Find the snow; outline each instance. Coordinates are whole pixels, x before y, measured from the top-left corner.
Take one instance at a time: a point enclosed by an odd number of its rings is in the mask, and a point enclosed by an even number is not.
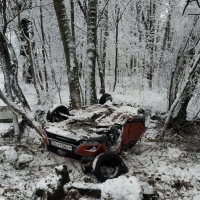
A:
[[[153,112],[158,111],[162,112],[166,112],[167,108],[167,97],[164,95],[168,92],[164,90],[159,92],[159,93],[155,91],[143,88],[142,90],[140,89],[135,88],[134,91],[130,86],[130,89],[127,89],[127,90],[126,94],[124,94],[120,91],[114,93],[112,92],[108,92],[112,95],[113,101],[114,102],[122,102],[125,104],[129,103],[135,107],[139,107],[152,109]]]
[[[111,105],[108,108],[107,105],[102,106],[100,105],[95,105],[93,106],[85,107],[81,109],[72,111],[73,116],[69,116],[69,119],[63,121],[58,123],[57,122],[53,123],[48,123],[46,128],[44,129],[47,131],[54,134],[66,137],[71,138],[77,141],[86,137],[88,138],[91,137],[91,133],[88,132],[88,130],[95,130],[91,127],[88,129],[80,122],[90,122],[95,114],[98,116],[100,113],[100,115],[96,120],[95,118],[95,123],[93,122],[91,123],[95,124],[94,127],[98,125],[99,126],[109,126],[114,124],[115,123],[123,125],[127,119],[127,118],[132,117],[137,117],[141,116],[137,113],[138,109],[133,107],[127,106],[118,106],[118,107]],[[70,125],[73,121],[77,121],[81,124],[75,123],[74,128],[70,128],[74,125]],[[95,133],[92,133],[92,137],[99,137],[99,135]],[[55,109],[57,105],[53,107]]]
[[[100,188],[102,192],[102,200],[104,197],[116,199],[141,199],[142,189],[147,193],[157,189],[161,199],[185,199],[193,199],[198,200],[200,193],[200,169],[198,161],[200,157],[198,153],[187,152],[180,148],[179,145],[167,144],[164,146],[161,144],[147,141],[148,139],[154,137],[156,134],[157,121],[150,120],[150,125],[146,133],[142,139],[133,149],[130,153],[125,156],[124,161],[129,169],[128,173],[115,179],[109,180],[103,183],[98,183],[93,175],[89,174],[84,174],[81,170],[79,162],[74,161],[63,158],[56,155],[50,154],[44,150],[40,151],[39,142],[33,143],[38,137],[38,135],[32,132],[22,139],[22,144],[29,146],[35,152],[34,156],[34,160],[30,162],[28,166],[23,169],[16,170],[12,163],[16,163],[17,159],[21,158],[28,153],[29,156],[31,152],[19,147],[17,151],[12,147],[5,145],[0,147],[1,156],[6,155],[2,165],[0,163],[0,183],[2,187],[0,190],[0,196],[4,195],[1,199],[6,199],[9,195],[13,197],[12,191],[6,195],[4,193],[7,188],[17,188],[20,190],[14,194],[18,197],[23,195],[25,199],[31,199],[34,193],[36,187],[46,189],[48,184],[56,185],[58,180],[56,176],[52,174],[53,168],[62,164],[66,164],[70,173],[71,185],[76,184],[77,187],[82,187],[86,184],[83,179],[90,177],[91,182],[89,187]],[[118,111],[129,112],[135,113],[137,109],[131,107],[121,106]],[[180,187],[180,191],[173,187],[178,180],[184,185]],[[101,111],[105,111],[104,106],[98,106]],[[182,196],[180,198],[173,198],[174,194]],[[2,124],[0,128],[6,130],[6,127]],[[88,197],[84,196],[80,199],[89,199]],[[80,116],[83,111],[79,109]],[[150,185],[151,182],[154,182],[154,186]],[[10,144],[7,139],[5,143]],[[1,139],[1,143],[3,143],[4,139]],[[121,100],[124,100],[122,95]],[[91,197],[90,197],[90,199],[96,199]]]
[[[142,193],[140,183],[137,178],[132,176],[128,177],[124,176],[121,176],[116,179],[111,179],[106,181],[101,185],[101,189],[102,193],[101,192],[102,197],[101,198],[102,200],[108,198],[108,199],[123,200],[121,199],[128,200],[141,200],[142,198]]]
[[[66,185],[65,189],[70,188],[84,189],[97,190],[101,190],[101,200],[107,199],[122,200],[122,199],[129,200],[141,200],[142,196],[142,191],[139,180],[138,179],[132,176],[124,176],[122,175],[117,178],[108,180],[101,184],[85,183],[81,182],[77,182],[73,183],[71,182]]]
[[[0,149],[0,159],[4,161],[5,163],[9,163],[13,165],[15,165],[15,164],[17,160],[17,153],[14,148],[15,147],[5,146],[1,146]]]
[[[125,155],[123,160],[129,169],[128,173],[115,179],[108,180],[100,184],[92,174],[83,173],[79,162],[67,159],[48,153],[45,149],[40,147],[41,141],[38,135],[32,130],[28,130],[22,139],[21,144],[29,148],[18,147],[14,149],[14,146],[18,146],[15,142],[10,140],[1,138],[0,157],[3,162],[0,163],[0,200],[4,200],[9,198],[14,199],[33,199],[35,188],[47,189],[48,184],[56,186],[57,182],[59,178],[52,172],[56,166],[58,170],[64,163],[68,168],[71,181],[66,187],[71,185],[82,188],[87,187],[101,190],[101,199],[108,198],[130,200],[142,199],[142,192],[150,193],[156,190],[161,199],[194,200],[199,200],[200,196],[200,180],[199,153],[188,152],[182,149],[180,145],[168,143],[164,145],[161,143],[149,142],[149,139],[155,138],[159,132],[158,126],[159,122],[151,119],[147,131],[141,141],[136,144],[132,151]],[[128,95],[113,93],[108,91],[112,96],[115,103],[121,103],[124,105],[114,106],[109,102],[106,106],[96,105],[92,108],[94,112],[90,108],[86,108],[87,114],[85,110],[70,111],[71,114],[76,114],[76,116],[69,116],[70,120],[83,120],[90,117],[95,113],[98,114],[106,111],[108,107],[114,109],[116,113],[123,113],[136,115],[138,108],[147,108],[153,111],[166,112],[166,99],[160,94],[153,91],[140,92],[136,90]],[[53,123],[49,130],[55,133],[59,131],[63,127],[62,134],[72,134],[67,129],[66,120],[61,123]],[[33,107],[37,108],[35,102],[32,98],[31,91],[27,89],[27,85],[22,87],[26,88],[25,92]],[[16,169],[16,162],[26,162],[26,159],[29,164],[22,169]],[[0,124],[0,132],[3,133],[9,128],[10,124]],[[68,95],[64,89],[61,94],[66,101],[63,102],[64,105],[68,104]],[[78,135],[73,137],[77,139],[86,133],[77,130]],[[96,198],[85,195],[80,199],[87,199],[95,200]],[[175,189],[176,183],[181,183],[179,189]],[[105,124],[112,123],[106,120],[101,122]],[[89,178],[90,183],[83,182]],[[125,106],[128,102],[131,106]],[[6,193],[4,192],[10,189],[10,192]],[[12,189],[16,189],[16,192],[12,192]],[[59,101],[55,97],[55,101]]]
[[[25,154],[21,154],[18,158],[17,162],[16,163],[16,168],[20,168],[21,166],[26,164],[32,161],[33,161],[34,157],[33,155]]]
[[[101,184],[97,183],[98,184],[89,183],[75,182],[70,182],[67,184],[66,185],[65,189],[67,189],[73,187],[77,188],[88,189],[88,188],[92,190],[101,189]]]
[[[101,190],[101,199],[107,198],[114,199],[134,200],[141,199],[142,192],[149,193],[156,191],[159,195],[159,199],[192,200],[200,200],[200,167],[199,162],[200,156],[198,152],[194,152],[186,151],[181,144],[165,143],[159,143],[151,142],[150,139],[155,139],[159,132],[159,122],[151,119],[147,131],[141,141],[136,144],[132,151],[124,155],[123,160],[129,169],[127,173],[115,179],[108,180],[103,183],[99,183],[92,173],[83,173],[79,162],[63,158],[53,154],[48,153],[41,145],[40,137],[31,129],[26,130],[26,132],[23,136],[20,144],[9,138],[8,139],[0,138],[0,186],[0,200],[13,199],[33,199],[34,193],[36,188],[47,189],[48,184],[56,186],[57,182],[59,178],[52,171],[56,168],[60,170],[62,163],[66,165],[68,169],[71,182],[66,185],[66,187],[71,185],[82,188],[87,187]],[[126,113],[136,115],[139,107],[151,109],[153,113],[154,111],[165,112],[167,103],[166,98],[161,94],[154,91],[147,91],[143,92],[136,90],[126,95],[109,92],[112,96],[115,103],[122,103],[123,105],[118,107],[111,105],[110,101],[107,105],[110,108],[114,108],[116,113]],[[77,116],[70,116],[70,120],[83,120],[90,117],[95,113],[97,114],[108,110],[104,106],[96,105],[92,108],[99,108],[93,112],[88,107],[88,113],[86,114],[85,110],[69,111],[73,114]],[[24,85],[24,91],[29,102],[31,102],[31,106],[37,109],[36,100],[33,96],[34,92],[34,88],[28,89],[28,85]],[[66,129],[62,134],[71,134],[66,128],[66,120],[60,124],[53,123],[49,130],[55,133],[59,131],[62,126]],[[68,93],[62,89],[61,94],[64,100],[63,105],[68,104]],[[29,162],[23,169],[16,169],[16,162]],[[0,133],[4,133],[10,126],[10,124],[0,124]],[[87,199],[96,200],[96,198],[85,195],[80,199]],[[101,122],[105,124],[112,123],[106,120]],[[84,133],[77,131],[79,134],[75,138],[79,137]],[[59,105],[58,98],[54,98],[55,102]],[[125,106],[128,102],[131,106]],[[84,180],[90,180],[89,184]]]
[[[52,172],[49,176],[43,179],[42,179],[37,183],[36,188],[43,190],[47,191],[46,190],[48,189],[48,185],[50,184],[55,187],[56,186],[57,188],[57,183],[60,178],[61,177],[57,176],[53,173]]]
[[[197,195],[193,197],[193,200],[199,200],[200,199],[200,195]]]
[[[7,131],[12,125],[12,123],[0,123],[0,136],[2,132],[3,133]]]
[[[138,113],[137,114],[138,108],[133,108],[135,107],[130,108],[130,106],[121,106],[116,110],[119,112],[126,113],[130,113],[134,115],[137,115]]]
[[[60,104],[54,104],[50,110],[49,108],[50,113],[56,108],[62,105]]]
[[[83,138],[83,137],[89,133],[86,132],[84,133],[78,130],[77,130],[75,134],[75,132],[73,133],[67,130],[67,126],[63,128],[60,128],[60,126],[52,127],[52,125],[49,129],[49,127],[44,130],[46,130],[51,133],[62,136],[71,138],[78,141],[79,140]]]

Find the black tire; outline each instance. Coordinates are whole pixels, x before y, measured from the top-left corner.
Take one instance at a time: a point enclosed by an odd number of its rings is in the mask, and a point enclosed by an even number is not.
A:
[[[54,110],[49,110],[47,114],[46,120],[50,122],[57,122],[62,121],[67,119],[68,118],[64,116],[60,116],[59,112],[60,113],[64,113],[62,114],[70,115],[68,110],[67,107],[66,107],[63,105],[58,105],[58,106],[53,109]]]
[[[123,151],[126,152],[130,152],[134,146],[135,146],[138,141],[139,140],[136,140],[132,141],[128,143],[125,145],[124,144]]]
[[[121,158],[117,155],[111,152],[106,152],[108,153],[103,153],[96,157],[94,161],[93,162],[93,170],[94,174],[99,181],[103,182],[107,180],[107,179],[111,179],[116,178],[122,174],[122,162]]]

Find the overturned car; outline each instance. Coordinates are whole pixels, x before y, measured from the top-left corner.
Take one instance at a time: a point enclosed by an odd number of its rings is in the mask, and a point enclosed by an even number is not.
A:
[[[104,181],[111,178],[115,178],[122,174],[123,162],[121,156],[123,152],[131,149],[142,136],[146,130],[145,123],[145,119],[144,110],[128,106],[119,106],[95,105],[82,108],[78,110],[73,110],[69,111],[64,105],[56,105],[50,109],[47,114],[47,122],[44,127],[44,132],[43,139],[46,145],[48,151],[49,151],[62,156],[73,159],[78,160],[82,163],[92,163],[92,166],[94,174],[99,181]]]

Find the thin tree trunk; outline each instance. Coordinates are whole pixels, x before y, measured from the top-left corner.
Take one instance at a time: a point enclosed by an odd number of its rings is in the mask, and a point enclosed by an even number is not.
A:
[[[74,0],[70,0],[71,10],[71,23],[72,37],[74,43],[75,45],[75,32],[74,19]]]
[[[37,80],[34,66],[34,61],[32,47],[31,43],[27,38],[28,53],[30,64],[31,70],[33,81],[34,86],[36,91],[38,102],[39,105],[41,103],[41,99],[39,91],[37,84]]]
[[[161,51],[160,64],[160,65],[162,68],[164,64],[163,61],[163,55],[165,51],[167,46],[169,47],[169,42],[170,42],[169,40],[170,36],[171,20],[171,12],[170,10],[168,11],[169,13],[167,17],[167,20],[165,28],[164,36],[161,49],[162,53]]]
[[[150,17],[149,24],[150,22],[149,35],[149,47],[150,57],[149,74],[149,86],[151,90],[153,85],[153,80],[154,64],[154,49],[155,33],[155,11],[156,9],[155,2],[150,2]]]
[[[18,0],[16,0],[16,4],[18,15],[18,22],[19,28],[22,34],[23,39],[26,41],[28,50],[28,55],[30,64],[31,72],[33,80],[33,82],[36,92],[38,100],[38,103],[41,103],[41,99],[39,91],[37,84],[37,80],[34,67],[34,60],[32,48],[31,42],[29,37],[25,35],[25,33],[21,25],[21,19],[19,5]]]
[[[119,32],[118,34],[119,30],[119,17],[120,9],[116,4],[116,18],[117,16],[116,21],[116,26],[115,31],[116,29],[115,36],[115,73],[114,80],[113,91],[115,91],[116,87],[116,85],[118,77],[118,36]]]
[[[47,96],[48,96],[48,81],[47,68],[46,63],[45,48],[45,36],[43,22],[43,15],[42,4],[42,0],[40,0],[40,20],[41,26],[42,42],[42,54],[43,60],[44,70],[45,84]]]

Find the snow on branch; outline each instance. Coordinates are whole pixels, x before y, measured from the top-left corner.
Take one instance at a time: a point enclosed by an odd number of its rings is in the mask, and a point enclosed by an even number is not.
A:
[[[166,119],[163,127],[161,131],[161,136],[163,137],[165,136],[165,132],[169,124],[171,119],[172,119],[173,114],[176,108],[182,101],[189,85],[192,84],[192,79],[196,78],[195,77],[195,73],[199,67],[200,58],[200,54],[198,51],[198,55],[192,61],[190,65],[189,64],[190,69],[188,73],[185,81],[181,89],[177,94],[176,98],[173,103],[169,111],[168,117]]]

